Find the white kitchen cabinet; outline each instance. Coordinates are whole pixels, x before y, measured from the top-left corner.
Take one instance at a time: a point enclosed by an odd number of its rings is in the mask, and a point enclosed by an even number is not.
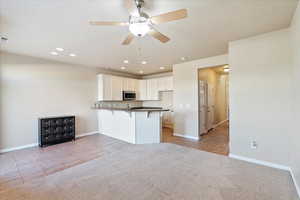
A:
[[[138,80],[139,89],[138,92],[139,90],[138,95],[138,99],[141,100],[148,100],[147,89],[147,80]]]
[[[158,83],[158,79],[148,79],[147,82],[147,100],[159,100],[159,94]]]
[[[137,92],[138,90],[138,81],[137,79],[127,78],[121,78],[123,79],[122,83],[123,81],[123,91],[133,91]]]
[[[122,91],[135,91],[137,94],[137,100],[159,100],[159,91],[169,91],[173,90],[173,77],[165,77],[152,79],[142,80],[135,79],[115,76],[103,74],[98,74],[98,101],[122,101]]]
[[[129,89],[128,78],[122,78],[122,90],[125,91],[129,91]]]
[[[156,79],[158,80],[158,90],[161,91],[172,91],[173,89],[173,77],[169,76],[171,77],[164,77]]]
[[[98,101],[118,101],[122,100],[122,78],[120,77],[102,74],[101,74],[97,76],[98,80]]]
[[[169,76],[171,77],[165,77],[165,91],[172,91],[173,89],[173,76]]]
[[[111,84],[112,96],[112,100],[117,101],[121,101],[123,99],[122,94],[123,89],[122,84],[123,84],[122,82],[122,78],[120,77],[115,76],[111,76]]]
[[[164,76],[163,78],[159,78],[157,79],[158,83],[158,90],[161,91],[165,91],[166,89],[166,79]]]
[[[97,76],[98,82],[98,101],[112,100],[111,87],[111,77],[106,75],[105,75],[102,74]]]

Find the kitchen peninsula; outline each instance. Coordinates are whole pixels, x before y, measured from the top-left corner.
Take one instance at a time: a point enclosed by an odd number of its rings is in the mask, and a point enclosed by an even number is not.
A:
[[[162,126],[161,117],[161,113],[168,110],[156,107],[143,107],[121,108],[117,108],[109,107],[103,108],[93,108],[98,110],[98,114],[99,132],[102,134],[118,139],[134,144],[140,144],[159,143],[161,142]]]

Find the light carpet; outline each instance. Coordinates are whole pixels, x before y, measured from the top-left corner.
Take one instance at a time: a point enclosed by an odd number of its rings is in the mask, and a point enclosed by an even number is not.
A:
[[[291,178],[288,172],[248,163],[232,159],[227,157],[170,144],[138,145],[130,145],[123,144],[118,147],[118,151],[113,152],[104,155],[100,158],[33,181],[0,193],[0,200],[81,200],[296,200],[297,196],[296,191]]]

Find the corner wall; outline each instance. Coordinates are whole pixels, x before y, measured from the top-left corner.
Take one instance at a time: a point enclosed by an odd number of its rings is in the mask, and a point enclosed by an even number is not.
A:
[[[194,138],[198,138],[199,129],[198,110],[198,69],[201,68],[217,66],[228,64],[228,55],[222,55],[220,56],[212,57],[193,61],[174,65],[173,67],[174,85],[174,92],[173,96],[174,102],[174,133],[181,136],[185,137]]]
[[[25,145],[36,144],[38,136],[38,118],[42,117],[62,115],[74,115],[77,117],[76,122],[76,135],[98,131],[96,112],[90,109],[91,105],[95,102],[97,95],[96,69],[69,65],[36,58],[5,53],[1,52],[0,71],[1,75],[0,84],[0,150],[18,147]]]
[[[230,154],[264,161],[282,165],[289,166],[290,162],[290,137],[292,115],[291,102],[292,82],[291,84],[292,72],[292,55],[290,41],[290,31],[289,33],[289,29],[273,32],[243,40],[231,42],[229,46],[229,62],[231,70],[230,77]],[[256,141],[258,145],[258,149],[251,149],[251,141]]]
[[[300,133],[298,125],[300,122],[300,88],[299,90],[300,84],[300,2],[297,9],[295,13],[291,27],[292,44],[293,50],[293,112],[294,110],[293,117],[294,121],[293,122],[291,136],[292,143],[291,156],[292,164],[291,164],[294,177],[294,181],[295,180],[298,187],[298,192],[300,197]]]

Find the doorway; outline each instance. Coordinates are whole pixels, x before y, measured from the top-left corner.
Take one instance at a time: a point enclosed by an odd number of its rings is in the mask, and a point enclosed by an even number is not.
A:
[[[223,66],[219,66],[206,68],[202,68],[198,70],[198,79],[199,119],[199,135],[201,138],[201,142],[207,151],[217,153],[224,155],[228,155],[229,149],[229,76],[230,70],[228,64]]]

